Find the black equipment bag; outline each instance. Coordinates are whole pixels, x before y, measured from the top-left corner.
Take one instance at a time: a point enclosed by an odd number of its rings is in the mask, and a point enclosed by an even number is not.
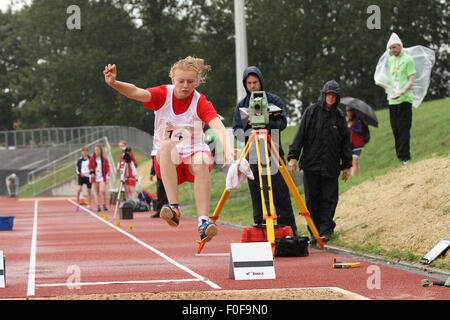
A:
[[[308,249],[309,239],[308,237],[297,237],[299,236],[292,237],[286,236],[288,237],[283,237],[275,240],[275,257],[301,257],[309,255]]]
[[[134,202],[129,200],[128,200],[124,202],[122,202],[119,206],[119,211],[120,219],[133,219],[134,206]]]

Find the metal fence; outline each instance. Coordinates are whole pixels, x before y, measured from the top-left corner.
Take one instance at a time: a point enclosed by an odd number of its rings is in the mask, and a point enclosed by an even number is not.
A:
[[[87,126],[85,127],[51,128],[7,131],[0,131],[0,149],[34,148],[47,147],[52,147],[64,145],[69,147],[69,152],[78,149],[81,145],[85,145],[103,137],[107,137],[110,143],[114,145],[121,140],[126,140],[132,148],[136,148],[150,157],[153,144],[153,136],[141,130],[132,127],[114,126]]]
[[[29,172],[27,176],[27,186],[22,187],[20,191],[21,195],[33,196],[57,185],[66,182],[74,177],[76,162],[80,158],[81,148],[66,155]],[[110,164],[111,173],[109,182],[110,186],[115,186],[116,182],[116,176],[114,173],[114,169],[116,166],[113,159],[111,151],[111,147],[106,137],[103,137],[85,145],[88,149],[90,154],[93,154],[94,145],[99,144],[103,146],[104,154]]]
[[[28,185],[21,187],[20,194],[34,195],[43,191],[41,185],[45,185],[44,189],[48,189],[69,179],[68,174],[73,178],[75,163],[80,155],[80,148],[84,146],[91,148],[99,142],[106,147],[109,162],[115,167],[110,150],[110,145],[116,146],[120,140],[126,140],[129,146],[140,151],[150,157],[153,145],[153,136],[141,130],[132,127],[114,126],[87,126],[85,127],[52,128],[5,131],[0,131],[0,159],[9,159],[11,173],[19,167],[13,165],[18,163],[19,158],[11,159],[16,153],[20,151],[21,166],[24,166],[23,152],[27,150],[33,154],[39,149],[49,148],[50,150],[63,149],[63,156],[40,158],[39,161],[30,156],[30,169],[34,169],[27,176]],[[111,174],[110,186],[115,186],[115,175]],[[12,148],[17,151],[11,152]],[[41,166],[36,168],[36,164]]]

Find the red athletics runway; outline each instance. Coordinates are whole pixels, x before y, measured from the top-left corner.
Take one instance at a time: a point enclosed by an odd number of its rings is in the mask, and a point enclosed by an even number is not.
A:
[[[425,278],[433,279],[432,275],[414,273],[369,261],[358,260],[311,248],[309,257],[289,258],[275,258],[276,280],[249,280],[239,281],[228,278],[229,244],[241,241],[241,230],[219,225],[219,234],[203,248],[202,256],[196,256],[197,220],[183,217],[178,228],[169,227],[162,219],[149,219],[149,213],[135,213],[133,220],[113,219],[114,207],[103,213],[108,219],[101,218],[98,214],[81,207],[77,212],[75,202],[69,199],[19,199],[0,198],[0,216],[15,215],[13,231],[0,231],[0,248],[6,257],[6,288],[0,289],[0,299],[73,295],[142,292],[193,291],[281,288],[338,287],[370,299],[450,299],[450,290],[445,287],[421,287],[421,280]],[[361,261],[361,267],[350,269],[332,269],[333,258],[350,262]],[[120,220],[121,226],[113,225]]]

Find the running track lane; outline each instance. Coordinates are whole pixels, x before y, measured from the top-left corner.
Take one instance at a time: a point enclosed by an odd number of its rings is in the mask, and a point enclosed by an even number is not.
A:
[[[338,287],[374,299],[450,299],[448,288],[440,287],[423,288],[419,282],[426,276],[363,261],[360,268],[341,270],[330,267],[334,258],[347,261],[356,261],[327,252],[311,249],[309,257],[295,258],[275,258],[275,267],[277,278],[273,280],[247,281],[236,281],[228,278],[228,268],[229,258],[225,256],[195,256],[196,248],[195,241],[198,237],[195,219],[183,218],[179,227],[173,229],[160,219],[148,219],[149,213],[135,213],[133,220],[116,220],[112,218],[114,207],[107,212],[108,222],[95,213],[82,209],[76,212],[74,204],[67,200],[33,201],[22,201],[1,198],[0,215],[15,215],[14,231],[0,232],[0,248],[7,258],[7,288],[0,290],[0,298],[101,293],[185,291],[201,290],[240,289],[315,287]],[[203,249],[203,253],[228,253],[230,242],[240,242],[241,231],[219,225],[219,235]],[[378,270],[380,275],[380,288],[369,289],[367,284],[370,276],[369,270]],[[33,226],[35,226],[35,252],[33,252]],[[121,226],[115,227],[113,221],[121,221]],[[133,225],[135,230],[129,230],[128,225]]]
[[[74,205],[66,201],[40,201],[24,205],[20,202],[15,203],[23,210],[16,210],[14,230],[1,233],[0,243],[7,257],[7,288],[0,291],[0,297],[49,296],[49,295],[94,293],[140,291],[156,291],[175,290],[179,283],[191,285],[201,290],[212,290],[220,287],[133,236],[128,230],[126,221],[123,221],[123,226],[117,227],[85,209],[81,209],[76,213]],[[89,284],[104,283],[97,285],[83,285],[77,290],[78,282]],[[20,258],[9,254],[21,250]],[[17,235],[16,231],[22,233],[20,239],[12,241]],[[142,283],[148,285],[142,287]],[[164,290],[159,289],[163,285]]]

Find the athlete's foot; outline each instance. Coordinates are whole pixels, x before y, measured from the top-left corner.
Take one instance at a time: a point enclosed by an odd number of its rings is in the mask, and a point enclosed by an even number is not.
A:
[[[160,214],[160,218],[164,219],[170,226],[176,227],[180,224],[179,223],[181,216],[181,212],[179,208],[173,208],[169,205],[164,205],[161,209]]]
[[[218,231],[217,225],[216,224],[206,220],[203,220],[203,223],[198,227],[198,231],[200,235],[200,240],[205,243],[211,241],[212,238],[217,235]]]

